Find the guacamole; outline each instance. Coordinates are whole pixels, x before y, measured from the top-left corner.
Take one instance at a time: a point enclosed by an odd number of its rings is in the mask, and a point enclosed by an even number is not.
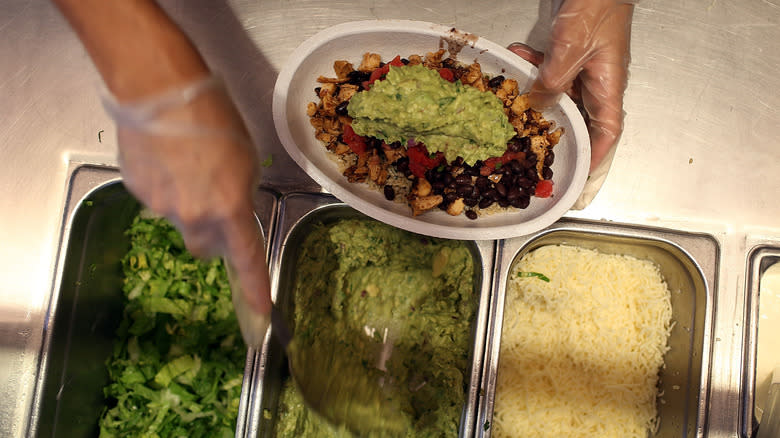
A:
[[[316,227],[305,240],[299,251],[294,289],[294,342],[299,350],[321,351],[325,348],[338,352],[339,365],[316,362],[347,386],[360,378],[385,379],[389,403],[399,411],[393,423],[401,433],[375,432],[375,436],[440,437],[457,436],[468,383],[469,353],[477,298],[474,293],[474,268],[472,256],[465,243],[423,237],[368,219],[351,219]],[[277,437],[350,437],[344,429],[337,430],[307,409],[292,380],[288,378],[281,393],[275,430]],[[391,354],[382,368],[377,359],[384,341],[392,344]],[[371,406],[351,405],[347,408],[369,410]],[[343,366],[350,360],[352,365],[345,374]],[[373,417],[378,423],[384,417],[378,413]],[[361,369],[359,373],[353,373],[355,362]],[[349,396],[339,403],[350,403]]]
[[[442,151],[449,163],[460,156],[469,164],[492,157],[501,156],[506,150],[508,142],[516,133],[503,110],[503,104],[497,96],[489,91],[482,92],[471,86],[463,85],[460,81],[450,82],[442,78],[437,71],[418,64],[413,66],[391,67],[384,80],[374,82],[369,90],[357,93],[350,99],[347,109],[353,119],[352,128],[359,135],[379,138],[389,143],[399,141],[406,144],[409,139],[424,143],[430,152]]]

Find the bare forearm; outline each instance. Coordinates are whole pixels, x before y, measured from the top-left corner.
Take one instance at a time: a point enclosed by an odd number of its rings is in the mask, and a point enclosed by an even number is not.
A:
[[[201,77],[208,73],[208,69],[200,55],[186,36],[153,0],[52,0],[60,9],[84,45],[110,91],[121,101],[144,97]]]

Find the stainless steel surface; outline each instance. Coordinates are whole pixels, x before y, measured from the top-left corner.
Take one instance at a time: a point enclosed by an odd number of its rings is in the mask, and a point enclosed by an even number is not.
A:
[[[295,275],[298,250],[313,223],[330,223],[346,218],[367,217],[329,195],[318,194],[291,193],[281,199],[278,219],[271,250],[271,280],[275,303],[287,314],[292,311],[291,289]],[[475,288],[478,307],[473,326],[473,342],[470,353],[472,359],[466,400],[460,423],[460,437],[472,437],[480,388],[480,377],[490,295],[495,244],[491,241],[472,242],[471,250],[477,270]],[[258,362],[262,370],[255,373],[254,389],[247,424],[250,437],[258,436],[267,437],[272,436],[279,393],[286,370],[284,354],[275,338],[269,338]]]
[[[759,305],[760,281],[765,271],[774,264],[780,262],[780,245],[759,245],[751,249],[748,259],[746,283],[747,320],[745,326],[745,341],[744,392],[744,401],[741,413],[742,426],[745,436],[752,436],[758,422],[755,415],[756,381],[756,364],[758,344],[759,316]]]
[[[39,366],[35,373],[37,380],[28,434],[32,436],[91,437],[97,434],[97,421],[105,403],[102,390],[109,380],[104,363],[113,348],[113,340],[122,309],[121,279],[119,262],[129,247],[124,233],[141,206],[123,187],[117,168],[82,166],[74,169],[65,208],[66,225],[63,230],[55,285]],[[261,233],[267,237],[274,224],[277,193],[267,189],[258,189],[254,198]],[[236,429],[236,437],[244,436],[245,425],[255,352],[248,350]]]
[[[500,359],[501,334],[507,281],[513,265],[528,253],[542,246],[564,244],[594,249],[607,254],[623,254],[657,263],[671,293],[673,327],[668,342],[670,349],[664,356],[664,367],[660,372],[659,382],[664,403],[657,403],[660,425],[656,437],[707,437],[706,417],[710,392],[709,376],[714,306],[718,281],[717,268],[720,258],[718,241],[708,235],[684,233],[668,230],[604,223],[564,220],[535,235],[502,241],[498,245],[493,299],[491,309],[482,386],[485,394],[480,406],[477,424],[484,425],[492,420],[497,375]],[[480,437],[491,437],[491,427],[479,427]]]
[[[632,39],[632,67],[625,105],[627,115],[624,133],[606,184],[589,208],[567,216],[668,227],[714,234],[721,245],[709,400],[708,437],[740,437],[739,409],[745,392],[743,375],[745,300],[745,269],[749,249],[757,242],[780,244],[780,178],[776,132],[780,122],[780,74],[780,5],[774,0],[748,2],[644,0],[636,6]],[[47,0],[6,0],[0,4],[0,94],[3,106],[0,121],[0,285],[0,437],[21,437],[27,434],[50,304],[55,282],[59,238],[66,226],[65,205],[68,182],[77,163],[116,165],[115,129],[101,108],[96,90],[99,80],[82,47],[52,5]],[[263,183],[282,191],[318,189],[285,155],[270,123],[271,90],[276,73],[290,52],[309,36],[328,26],[350,20],[377,18],[412,18],[456,26],[502,44],[524,40],[544,49],[551,9],[548,0],[498,0],[488,4],[464,0],[375,2],[366,0],[285,2],[261,0],[206,1],[161,0],[165,6],[186,29],[210,63],[225,78],[247,120],[262,160],[273,153],[273,165],[264,172]]]

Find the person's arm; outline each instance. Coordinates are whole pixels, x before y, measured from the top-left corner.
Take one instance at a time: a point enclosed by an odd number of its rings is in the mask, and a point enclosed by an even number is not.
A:
[[[206,64],[190,40],[153,0],[53,0],[80,38],[102,77],[111,96],[105,100],[118,124],[119,162],[124,184],[147,207],[171,220],[181,232],[189,250],[197,256],[224,256],[230,263],[245,294],[245,300],[253,312],[268,315],[271,307],[270,288],[264,248],[252,207],[252,195],[257,179],[257,157],[242,119],[222,84],[213,78]]]
[[[166,89],[209,75],[209,70],[200,55],[187,37],[153,0],[112,1],[98,0],[53,0],[71,25],[85,47],[111,93],[120,101],[131,100],[155,94]]]

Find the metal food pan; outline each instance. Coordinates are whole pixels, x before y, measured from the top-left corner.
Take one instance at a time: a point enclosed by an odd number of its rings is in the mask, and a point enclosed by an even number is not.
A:
[[[292,193],[281,198],[276,229],[271,247],[271,278],[274,302],[288,315],[292,312],[292,300],[289,295],[294,280],[297,251],[314,223],[330,223],[343,219],[368,217],[327,194]],[[472,437],[480,386],[480,377],[491,287],[492,268],[496,244],[492,241],[472,241],[471,246],[475,268],[475,295],[479,300],[473,328],[473,342],[471,346],[471,366],[465,404],[461,415],[459,436]],[[288,376],[286,359],[283,351],[274,337],[269,333],[256,367],[247,425],[249,437],[273,437],[279,393],[283,382]]]
[[[51,298],[43,350],[39,367],[29,436],[78,438],[98,436],[98,420],[105,403],[103,388],[109,381],[105,363],[113,350],[115,333],[122,316],[123,306],[121,259],[129,248],[129,240],[125,232],[142,205],[124,188],[116,169],[86,166],[76,170],[70,184],[59,253],[55,289]],[[254,201],[258,218],[267,236],[273,224],[277,197],[272,191],[261,189],[256,192]],[[244,436],[245,415],[254,354],[251,350],[247,355],[240,407],[236,427],[236,436]]]
[[[756,381],[756,371],[758,347],[758,334],[760,327],[760,283],[763,276],[769,267],[780,261],[780,246],[761,245],[754,248],[749,252],[746,280],[746,296],[747,304],[744,345],[745,349],[743,376],[742,424],[742,437],[752,437],[759,426],[755,411],[756,389],[758,385]],[[773,355],[780,357],[780,353],[774,351]]]
[[[489,437],[491,433],[490,423],[493,413],[507,278],[513,263],[535,249],[543,246],[564,244],[593,249],[609,254],[623,254],[657,263],[671,291],[674,327],[669,338],[670,349],[664,357],[665,367],[661,370],[659,386],[663,394],[663,401],[657,401],[660,424],[656,437],[704,437],[709,380],[714,294],[717,289],[717,268],[719,261],[719,246],[713,236],[601,222],[595,222],[566,219],[534,235],[502,241],[498,244],[494,288],[494,298],[491,303],[482,385],[484,396],[481,400],[477,420],[477,432],[479,437]]]

